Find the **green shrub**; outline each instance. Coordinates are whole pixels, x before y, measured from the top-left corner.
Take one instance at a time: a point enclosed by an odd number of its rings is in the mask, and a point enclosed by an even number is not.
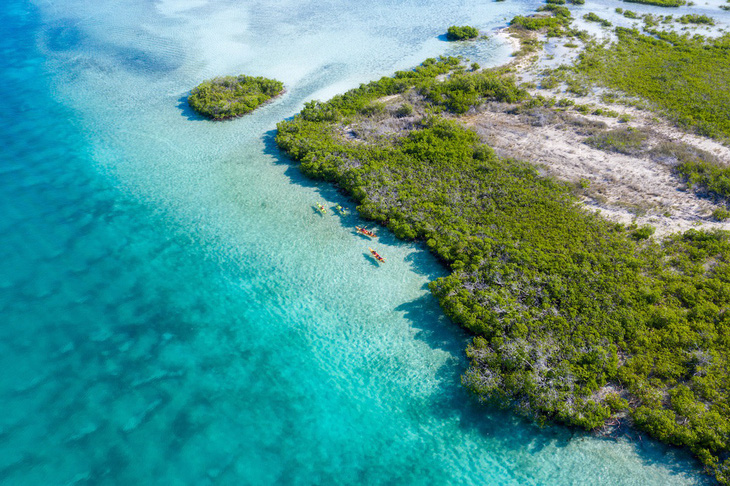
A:
[[[655,231],[655,228],[647,225],[637,229],[631,232],[631,237],[638,241],[647,239],[653,235]]]
[[[617,412],[623,411],[629,409],[629,404],[627,400],[622,398],[616,393],[611,393],[606,395],[605,401],[612,411]]]
[[[716,22],[712,18],[705,15],[691,14],[687,14],[682,16],[678,19],[680,23],[687,24],[692,24],[707,25],[714,26]]]
[[[395,115],[400,118],[409,116],[413,114],[413,106],[409,104],[404,104],[399,107],[395,110]]]
[[[622,1],[633,3],[647,4],[649,5],[665,7],[679,7],[686,4],[686,0],[624,0]]]
[[[359,110],[360,113],[367,116],[371,116],[385,113],[385,105],[382,103],[375,102],[367,105],[363,107]]]
[[[559,100],[558,100],[556,104],[559,107],[568,107],[573,106],[575,105],[575,101],[571,99],[567,98],[563,98]]]
[[[559,79],[557,77],[553,76],[547,76],[540,79],[540,87],[543,89],[553,89],[557,87],[560,83]]]
[[[590,13],[584,15],[583,18],[588,21],[600,23],[603,27],[608,27],[612,26],[612,23],[600,17],[591,11]]]
[[[551,16],[531,16],[527,17],[521,16],[517,16],[512,19],[510,23],[511,27],[534,31],[539,30],[547,30],[549,36],[558,36],[563,34],[565,29],[570,25],[572,18],[570,11],[562,5],[546,4],[538,8],[538,12],[549,12]]]
[[[587,138],[584,142],[591,146],[605,151],[623,153],[621,154],[636,155],[642,151],[647,137],[644,133],[629,127],[627,128],[615,129],[600,133]]]
[[[681,163],[676,170],[687,182],[690,186],[694,186],[706,191],[713,193],[726,199],[730,198],[730,167],[699,159]]]
[[[729,219],[730,219],[730,212],[729,210],[723,207],[722,207],[715,209],[712,214],[712,216],[715,220],[720,221],[725,221]]]
[[[476,28],[469,26],[450,26],[447,31],[447,39],[451,41],[464,40],[468,40],[478,38],[479,32]]]

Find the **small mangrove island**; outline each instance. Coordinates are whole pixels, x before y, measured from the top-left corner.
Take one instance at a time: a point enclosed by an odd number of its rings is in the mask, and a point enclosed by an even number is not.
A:
[[[195,111],[208,119],[217,120],[223,120],[235,118],[246,114],[254,110],[258,107],[278,96],[284,91],[283,83],[279,81],[262,77],[253,77],[244,75],[219,77],[205,81],[192,90],[188,98],[188,104]]]
[[[477,38],[479,35],[479,30],[471,26],[452,26],[447,29],[447,35],[446,33],[447,40],[452,41],[469,40]]]

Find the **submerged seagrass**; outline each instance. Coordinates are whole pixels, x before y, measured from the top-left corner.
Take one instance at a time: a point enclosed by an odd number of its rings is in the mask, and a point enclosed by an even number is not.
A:
[[[430,285],[448,315],[476,335],[467,352],[472,361],[463,382],[484,399],[511,406],[528,415],[592,429],[614,420],[625,420],[664,442],[690,448],[720,482],[728,483],[730,419],[729,363],[730,349],[730,234],[689,231],[658,243],[645,237],[651,232],[608,222],[578,207],[569,186],[541,176],[530,163],[498,158],[474,133],[460,126],[458,115],[487,102],[539,105],[499,71],[467,73],[455,58],[430,59],[412,72],[402,71],[321,103],[311,101],[295,118],[278,124],[277,143],[308,176],[335,182],[358,202],[359,213],[390,228],[400,238],[422,240],[453,272]],[[444,83],[436,77],[450,71],[451,75]]]

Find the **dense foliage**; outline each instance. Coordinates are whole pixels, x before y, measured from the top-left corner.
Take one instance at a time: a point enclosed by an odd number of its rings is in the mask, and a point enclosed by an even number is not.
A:
[[[618,41],[610,45],[589,45],[581,56],[576,68],[594,80],[613,88],[651,101],[679,124],[696,130],[701,134],[727,139],[730,135],[730,34],[714,39],[707,39],[701,36],[680,35],[669,32],[651,32],[655,36],[644,35],[636,30],[617,28]]]
[[[605,27],[609,27],[613,24],[609,21],[600,17],[591,11],[590,13],[584,15],[583,18],[588,21],[600,23],[600,24]]]
[[[686,178],[690,185],[695,185],[702,189],[718,195],[727,200],[730,200],[730,167],[706,161],[699,159],[685,162],[678,166],[677,171]]]
[[[706,15],[692,14],[687,14],[682,16],[678,19],[680,23],[686,24],[690,24],[707,25],[714,26],[716,22],[712,18]]]
[[[243,115],[252,111],[262,104],[279,95],[283,90],[283,84],[278,81],[261,77],[240,76],[233,76],[219,77],[202,83],[191,91],[188,102],[192,109],[204,116],[211,119],[218,120],[233,118]]]
[[[668,7],[679,7],[686,4],[686,0],[622,0],[630,3],[635,3],[646,4],[655,6]]]
[[[452,26],[447,29],[447,39],[451,41],[464,40],[468,40],[478,38],[479,32],[476,28],[469,26]]]
[[[547,29],[549,35],[562,35],[564,29],[568,28],[572,20],[572,16],[568,8],[557,4],[549,3],[538,8],[538,11],[543,13],[539,15],[526,16],[516,16],[510,22],[510,27],[517,29],[523,29],[533,31]]]
[[[310,102],[299,115],[278,125],[277,143],[308,176],[335,182],[357,201],[360,214],[387,226],[400,238],[422,240],[453,272],[430,285],[448,315],[476,335],[467,352],[472,362],[463,382],[485,400],[512,406],[531,416],[589,428],[601,427],[607,420],[626,419],[662,441],[690,448],[719,480],[729,483],[730,399],[730,236],[724,232],[710,233],[691,231],[658,244],[649,239],[651,228],[625,228],[580,209],[568,187],[540,175],[530,164],[499,158],[470,131],[450,119],[474,105],[492,101],[518,102],[527,96],[510,81],[494,73],[459,73],[444,84],[435,79],[436,74],[456,67],[452,59],[431,60],[418,69],[365,85],[325,103]],[[342,135],[344,126],[353,127],[368,120],[379,125],[404,122],[378,103],[379,98],[397,93],[423,104],[418,110],[431,114],[410,117],[408,131],[355,142]],[[631,146],[632,134],[615,133],[598,143]],[[449,119],[434,113],[450,109]]]

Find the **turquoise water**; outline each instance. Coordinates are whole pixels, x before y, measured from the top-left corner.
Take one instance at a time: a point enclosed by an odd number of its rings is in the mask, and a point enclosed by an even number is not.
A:
[[[292,115],[310,98],[323,98],[439,53],[465,53],[484,64],[503,62],[508,51],[496,40],[462,51],[438,39],[445,25],[468,22],[486,30],[503,24],[505,18],[534,9],[536,2],[486,3],[472,1],[278,2],[274,4],[195,0],[5,1],[0,11],[0,96],[4,103],[0,134],[0,398],[0,483],[13,485],[118,484],[701,484],[704,480],[688,457],[646,440],[604,440],[553,427],[540,428],[475,403],[458,385],[467,337],[443,317],[425,285],[444,272],[425,250],[384,235],[376,244],[389,263],[379,268],[366,256],[369,243],[351,232],[358,218],[316,214],[313,203],[348,204],[333,188],[305,180],[276,153],[270,137],[277,121]],[[180,103],[189,88],[208,76],[240,72],[277,77],[287,84],[286,96],[236,122],[213,124],[198,119]]]

